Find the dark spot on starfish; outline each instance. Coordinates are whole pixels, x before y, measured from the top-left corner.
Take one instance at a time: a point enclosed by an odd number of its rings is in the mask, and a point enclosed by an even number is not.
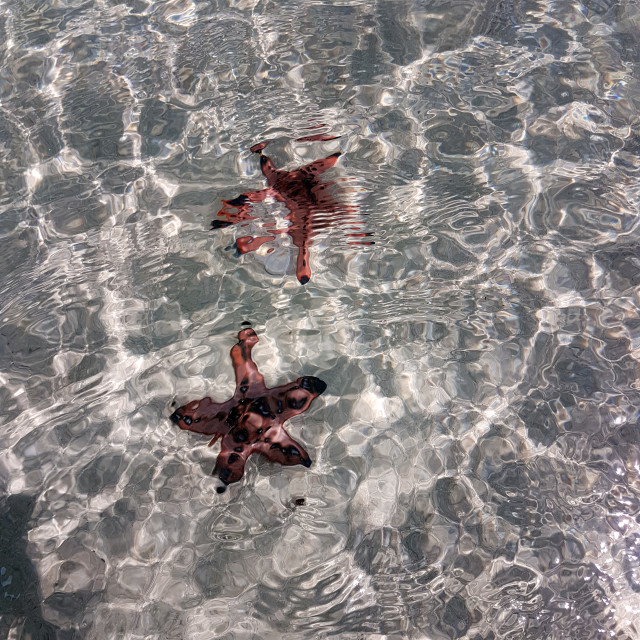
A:
[[[271,417],[271,411],[265,398],[261,397],[253,401],[249,410],[260,415],[263,417]]]
[[[220,486],[216,488],[216,492],[219,494],[221,494],[225,492],[226,491],[226,487],[222,486]]]
[[[201,419],[202,418],[196,418],[194,421],[194,423],[199,423]]]
[[[291,455],[300,456],[300,452],[294,447],[289,447],[287,454],[287,455]]]
[[[240,388],[240,392],[244,394],[248,391],[248,386],[241,386]]]
[[[322,380],[316,377],[312,376],[304,376],[300,381],[300,387],[305,390],[320,395],[325,391],[327,387],[326,383]]]
[[[278,414],[282,413],[283,409],[283,404],[281,400],[279,399],[278,398],[277,407],[277,412]]]
[[[302,465],[308,468],[310,467],[312,463],[311,459],[307,457],[302,459],[301,462]]]
[[[176,411],[170,416],[170,420],[176,424],[180,425],[179,424],[182,419],[182,415],[178,412],[180,411]]]
[[[263,428],[259,428],[257,431],[257,434],[260,435],[263,433]]]
[[[304,275],[302,276],[301,276],[299,280],[300,284],[305,285],[310,281],[310,278],[308,276]]]
[[[239,446],[234,448],[234,451],[240,453],[243,451],[243,447]]]
[[[189,417],[184,417],[184,423],[189,426],[190,425],[192,424],[192,419]]]
[[[241,416],[241,412],[239,411],[238,407],[233,407],[229,413],[226,422],[232,427],[236,425]]]
[[[243,385],[247,385],[248,383],[248,379],[249,378],[245,377],[241,380],[240,384]]]
[[[233,207],[239,207],[244,205],[245,204],[249,203],[249,198],[245,195],[241,195],[231,200],[225,202]]]
[[[277,443],[273,443],[270,448],[272,450],[278,448],[280,448],[280,445]]]
[[[289,397],[287,400],[287,404],[289,408],[296,410],[297,410],[301,409],[304,405],[306,401],[306,398],[298,399],[297,399],[293,397]]]
[[[238,443],[247,442],[249,438],[249,433],[246,428],[242,428],[236,430],[233,434],[233,440]]]
[[[227,468],[224,468],[220,470],[219,475],[220,479],[224,482],[228,481],[227,480],[231,475],[231,470]]]
[[[240,457],[237,453],[233,453],[229,456],[228,461],[231,465],[232,464],[236,462]]]
[[[316,377],[309,376],[301,379],[300,383],[300,387],[312,393],[316,393],[319,395],[323,393],[327,387],[326,383],[320,379]]]
[[[211,223],[211,229],[214,230],[225,228],[231,225],[232,223],[228,221],[218,220],[213,220]]]
[[[265,437],[264,440],[264,442],[268,444],[269,442],[270,444],[270,439],[269,437]]]

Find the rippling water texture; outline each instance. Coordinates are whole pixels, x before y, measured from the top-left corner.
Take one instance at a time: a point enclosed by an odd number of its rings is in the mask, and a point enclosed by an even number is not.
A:
[[[640,637],[639,331],[640,7],[632,0],[394,0],[292,1],[6,0],[0,4],[0,410],[0,638],[247,640],[278,639],[634,639]],[[315,462],[311,467],[283,467],[252,456],[243,479],[219,496],[211,473],[218,450],[169,421],[173,405],[210,395],[219,403],[235,389],[229,351],[244,320],[261,336],[253,353],[269,388],[306,375],[327,381],[327,391],[286,427]],[[296,280],[296,247],[286,207],[275,198],[255,203],[252,235],[275,238],[245,255],[237,251],[238,225],[210,230],[223,201],[267,187],[252,146],[265,140],[275,167],[291,170],[340,152],[339,161],[322,175],[358,219],[354,226],[376,244],[355,246],[340,223],[314,229],[308,285]],[[336,139],[295,142],[315,133]]]

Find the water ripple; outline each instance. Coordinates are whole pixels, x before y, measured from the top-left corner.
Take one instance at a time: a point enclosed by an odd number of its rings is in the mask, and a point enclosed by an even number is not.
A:
[[[639,388],[638,131],[638,8],[631,2],[582,2],[346,0],[341,3],[161,0],[37,3],[17,0],[0,8],[0,277],[3,295],[0,301],[0,521],[30,542],[0,550],[1,630],[73,638],[423,638],[635,638],[640,584]],[[169,422],[172,402],[209,395],[220,401],[234,390],[229,350],[245,320],[262,336],[255,353],[268,387],[302,375],[318,375],[329,384],[320,404],[291,424],[315,462],[309,470],[251,461],[243,481],[219,496],[212,485],[212,454]],[[266,186],[253,145],[267,139],[274,166],[291,170],[341,151],[340,161],[325,180],[334,204],[309,210],[312,220],[295,221],[278,201],[252,202],[250,228],[209,230],[217,212],[240,194],[257,194]],[[303,287],[295,276],[301,224],[309,221],[305,254],[312,277]],[[248,253],[237,252],[244,235],[273,241]]]

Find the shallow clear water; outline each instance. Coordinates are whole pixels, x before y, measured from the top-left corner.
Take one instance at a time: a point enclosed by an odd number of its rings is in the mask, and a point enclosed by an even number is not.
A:
[[[305,638],[628,639],[639,637],[640,575],[639,294],[640,7],[632,1],[396,0],[326,2],[229,0],[217,2],[117,0],[9,0],[0,4],[0,319],[0,637],[235,639]],[[252,456],[243,479],[218,496],[211,473],[218,450],[168,421],[173,405],[209,395],[221,402],[234,388],[229,352],[243,321],[250,321],[261,339],[253,353],[269,387],[309,374],[326,380],[329,389],[288,426],[314,459],[313,467],[281,467]],[[256,252],[237,255],[238,227],[209,230],[222,201],[267,186],[251,146],[267,139],[274,164],[290,170],[341,150],[340,160],[327,174],[375,244],[355,247],[340,225],[318,231],[311,248],[311,281],[303,287],[295,277],[296,248],[286,232]],[[283,204],[269,199],[255,208],[261,219],[286,228]],[[316,131],[341,137],[330,141],[294,142]]]

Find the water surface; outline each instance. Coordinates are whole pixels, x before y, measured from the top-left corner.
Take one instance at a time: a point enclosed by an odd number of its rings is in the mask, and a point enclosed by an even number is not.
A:
[[[640,8],[632,1],[423,0],[283,1],[9,0],[0,5],[0,320],[0,567],[2,634],[66,638],[259,639],[633,639],[640,635],[640,495],[638,259]],[[252,458],[242,481],[218,496],[210,476],[217,452],[170,422],[171,405],[210,395],[224,401],[234,389],[229,351],[244,320],[261,336],[254,355],[269,387],[309,374],[329,383],[324,395],[287,427],[314,459],[313,467],[281,467]],[[267,186],[251,146],[267,139],[275,166],[289,170],[341,151],[326,178],[348,190],[348,203],[376,244],[355,247],[339,225],[313,236],[310,282],[302,287],[295,276],[296,249],[286,232],[268,249],[238,255],[236,227],[209,230],[222,201]],[[286,227],[286,209],[269,199],[255,209],[266,222]],[[295,143],[315,131],[338,139]]]

